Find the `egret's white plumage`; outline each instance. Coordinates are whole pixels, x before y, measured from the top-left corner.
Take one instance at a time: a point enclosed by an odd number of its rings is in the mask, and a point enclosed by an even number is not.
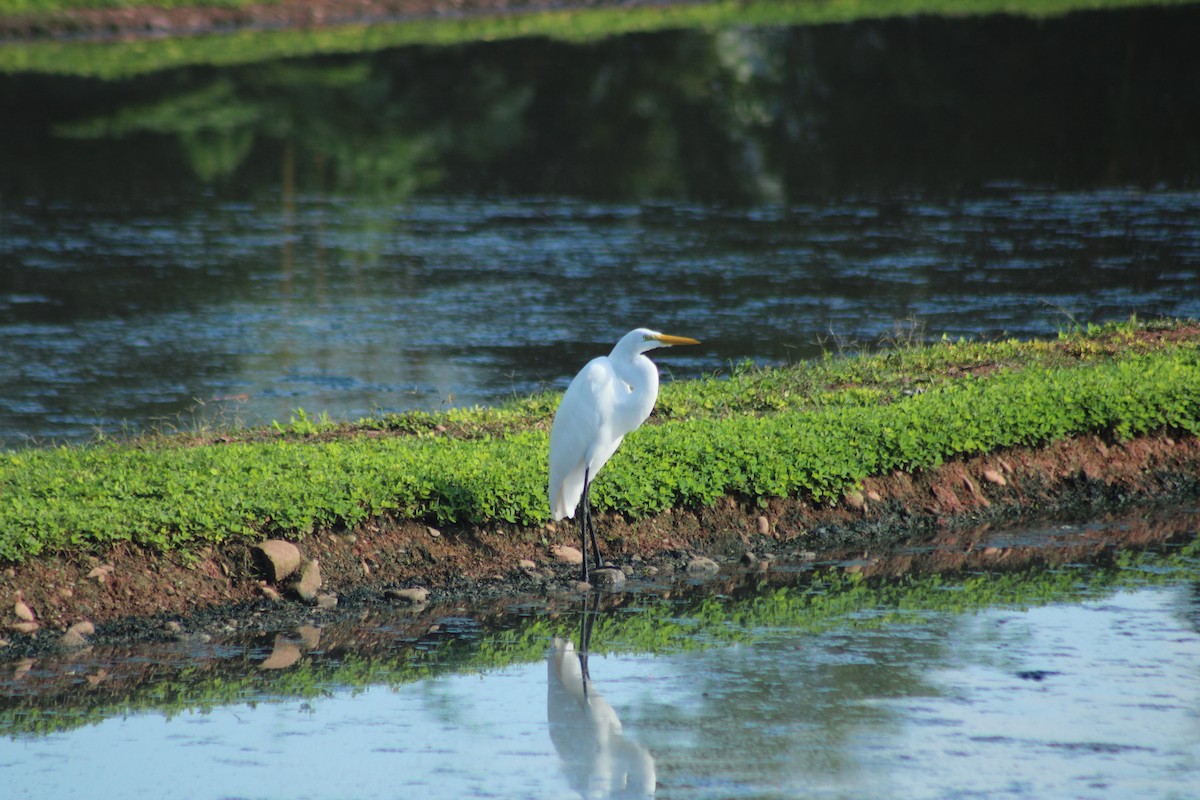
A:
[[[549,502],[554,520],[575,516],[577,508],[582,508],[581,529],[586,538],[588,485],[617,449],[626,435],[639,427],[649,415],[657,398],[659,383],[658,369],[644,353],[656,348],[700,343],[693,339],[669,335],[639,327],[621,338],[608,356],[595,358],[583,367],[570,384],[555,415],[550,438]],[[584,577],[586,581],[586,545],[585,541]]]

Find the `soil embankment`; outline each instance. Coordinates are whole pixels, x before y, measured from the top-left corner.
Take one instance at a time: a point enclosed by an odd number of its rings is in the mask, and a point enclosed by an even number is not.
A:
[[[191,36],[247,30],[307,29],[425,19],[514,14],[548,10],[618,5],[624,7],[646,4],[635,2],[612,3],[583,0],[286,0],[282,2],[249,4],[240,8],[202,5],[174,8],[162,8],[148,5],[119,8],[79,9],[49,13],[0,17],[0,41],[28,41],[67,38],[78,41],[131,41],[140,39]]]
[[[1200,489],[1200,439],[1151,436],[1118,443],[1087,435],[1041,448],[1015,449],[947,464],[932,470],[871,478],[835,506],[778,498],[761,507],[728,497],[711,508],[677,510],[633,522],[612,514],[598,519],[605,557],[625,570],[632,580],[660,581],[684,571],[695,556],[704,555],[726,565],[741,564],[770,572],[776,565],[809,560],[856,559],[851,569],[895,573],[915,566],[919,556],[895,557],[896,548],[935,544],[939,569],[1014,566],[1038,556],[1015,547],[998,547],[980,539],[980,524],[1014,519],[1021,515],[1101,515],[1144,502],[1193,498]],[[0,569],[1,638],[56,640],[63,629],[84,620],[100,625],[138,619],[158,628],[174,618],[237,606],[258,610],[311,611],[286,584],[278,587],[263,579],[246,542],[210,548],[191,561],[126,545],[88,555],[66,554],[39,558]],[[319,562],[324,609],[374,602],[400,602],[396,588],[423,587],[435,599],[469,602],[522,595],[574,592],[577,567],[561,557],[561,547],[575,545],[575,530],[566,523],[530,528],[495,526],[434,529],[416,522],[380,520],[350,530],[317,532],[297,542],[305,557]],[[1081,541],[1074,544],[1085,549],[1113,547],[1113,542]]]

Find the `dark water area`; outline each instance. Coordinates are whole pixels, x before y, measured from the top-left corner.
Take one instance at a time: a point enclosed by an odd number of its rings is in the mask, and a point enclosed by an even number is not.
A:
[[[99,431],[286,420],[295,408],[349,419],[383,410],[491,403],[540,389],[563,387],[580,364],[638,324],[702,339],[706,346],[660,359],[676,378],[715,372],[743,359],[775,364],[890,336],[1050,336],[1072,324],[1155,316],[1200,316],[1200,30],[1200,6],[1074,14],[1054,20],[913,18],[805,28],[745,28],[632,35],[585,44],[527,40],[272,62],[225,69],[195,67],[114,82],[31,75],[0,75],[0,446],[89,439]]]

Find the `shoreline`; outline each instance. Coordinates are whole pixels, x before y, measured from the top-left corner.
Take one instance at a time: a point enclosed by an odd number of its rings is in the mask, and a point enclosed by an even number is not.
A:
[[[901,573],[921,559],[892,557],[900,548],[935,547],[944,568],[1009,568],[1032,556],[981,542],[979,525],[1013,523],[1024,517],[1099,516],[1158,504],[1186,502],[1200,494],[1200,438],[1156,434],[1116,443],[1091,434],[1035,448],[1017,448],[948,462],[936,468],[868,478],[836,503],[816,503],[794,498],[768,500],[764,508],[729,496],[704,509],[675,509],[632,522],[617,514],[597,516],[604,558],[627,571],[631,584],[702,578],[713,568],[691,569],[696,558],[710,558],[721,572],[742,567],[765,572],[791,565],[852,559],[845,569],[869,575]],[[400,589],[419,588],[418,602],[477,604],[522,597],[578,596],[577,567],[555,554],[556,547],[576,547],[574,527],[565,524],[448,526],[439,531],[421,522],[376,519],[349,530],[316,532],[297,542],[305,557],[320,563],[320,600],[300,601],[291,585],[269,583],[255,565],[250,545],[237,541],[209,547],[192,557],[152,552],[126,543],[89,554],[44,555],[0,569],[0,597],[7,601],[0,615],[0,657],[60,647],[66,629],[84,622],[107,640],[153,638],[240,614],[333,617],[370,603],[402,607],[414,599]]]

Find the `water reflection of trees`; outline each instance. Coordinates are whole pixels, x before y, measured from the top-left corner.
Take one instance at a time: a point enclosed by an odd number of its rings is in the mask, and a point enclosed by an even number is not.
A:
[[[397,198],[432,189],[486,193],[574,194],[608,199],[664,196],[735,202],[789,200],[816,192],[859,190],[898,183],[954,185],[1002,178],[1058,182],[1193,180],[1200,166],[1200,110],[1179,100],[1195,64],[1190,48],[1171,46],[1200,16],[1196,9],[1138,10],[1039,22],[1001,18],[896,20],[812,28],[751,28],[638,35],[585,44],[530,40],[439,48],[408,48],[369,55],[272,62],[217,71],[193,69],[98,89],[100,100],[58,109],[57,129],[63,136],[111,142],[172,136],[195,181],[277,185],[285,147],[297,149],[300,189],[308,186]]]

